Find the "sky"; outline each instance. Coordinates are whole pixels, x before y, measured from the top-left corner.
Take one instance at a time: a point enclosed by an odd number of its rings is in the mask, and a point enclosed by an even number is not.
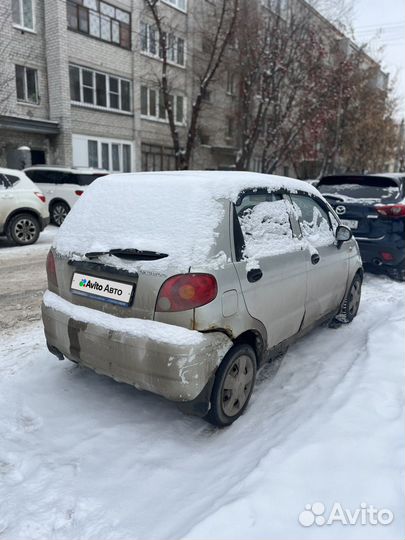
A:
[[[378,60],[382,60],[383,68],[390,73],[391,83],[396,79],[395,93],[398,98],[398,119],[405,118],[405,0],[354,0],[353,5],[352,21],[355,38],[358,43],[371,42],[371,55]],[[380,46],[384,47],[383,54],[377,52]]]

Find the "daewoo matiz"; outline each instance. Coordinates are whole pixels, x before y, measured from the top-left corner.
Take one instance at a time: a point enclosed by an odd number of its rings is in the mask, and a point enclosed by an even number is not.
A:
[[[348,228],[341,225],[335,212],[315,188],[298,180],[253,173],[221,172],[164,172],[112,175],[96,180],[72,209],[58,233],[47,260],[48,289],[43,298],[42,313],[48,347],[59,359],[66,358],[115,379],[155,393],[177,402],[184,411],[202,416],[219,427],[229,425],[243,413],[251,396],[258,368],[266,361],[283,353],[291,342],[322,322],[350,323],[359,308],[363,272],[357,244]]]

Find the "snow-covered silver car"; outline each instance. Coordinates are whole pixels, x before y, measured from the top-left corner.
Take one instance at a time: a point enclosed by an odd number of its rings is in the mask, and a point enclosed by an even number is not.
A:
[[[284,353],[290,343],[320,323],[328,321],[335,325],[351,322],[359,308],[363,270],[358,248],[349,228],[341,225],[335,212],[315,188],[304,182],[276,176],[233,172],[164,172],[115,175],[96,180],[69,213],[56,238],[47,260],[48,289],[43,298],[42,312],[48,349],[61,359],[65,357],[97,372],[176,401],[184,411],[203,416],[216,425],[229,425],[243,413],[251,396],[258,368],[265,362]]]

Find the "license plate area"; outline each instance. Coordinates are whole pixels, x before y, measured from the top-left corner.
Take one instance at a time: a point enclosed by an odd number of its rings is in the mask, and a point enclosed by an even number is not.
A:
[[[349,228],[354,230],[358,228],[358,220],[354,220],[342,219],[340,220],[342,225],[349,227]]]
[[[88,274],[74,272],[71,284],[71,292],[74,294],[91,298],[96,300],[119,305],[125,307],[129,307],[132,303],[135,291],[135,285],[119,281],[99,277]]]

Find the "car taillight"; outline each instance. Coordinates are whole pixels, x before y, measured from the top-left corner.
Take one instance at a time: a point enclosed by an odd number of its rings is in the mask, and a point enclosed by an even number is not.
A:
[[[77,196],[81,196],[84,192],[83,190],[76,190],[75,193]]]
[[[42,193],[38,192],[34,192],[34,193],[38,198],[39,199],[44,203],[46,202],[46,198]]]
[[[385,217],[394,218],[398,218],[405,217],[405,204],[388,204],[386,205],[376,205],[375,208],[379,214]]]
[[[387,262],[394,260],[394,258],[395,258],[393,254],[389,252],[384,252],[386,251],[382,252],[381,251],[380,255],[383,260]]]
[[[51,250],[50,250],[47,257],[46,265],[46,269],[47,273],[48,283],[54,285],[57,289],[58,285],[56,273],[55,261],[54,256]]]
[[[174,276],[165,281],[160,289],[156,305],[156,312],[175,312],[188,310],[202,306],[214,300],[217,295],[218,289],[217,282],[214,276],[208,274],[197,273],[193,274],[182,274]]]

